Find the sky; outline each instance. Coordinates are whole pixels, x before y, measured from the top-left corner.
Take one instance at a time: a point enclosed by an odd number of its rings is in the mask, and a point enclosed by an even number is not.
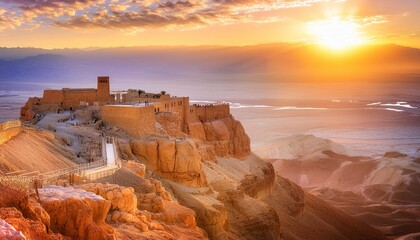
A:
[[[78,48],[101,47],[193,45],[251,45],[282,42],[326,43],[331,45],[336,41],[346,43],[334,47],[351,44],[378,44],[393,43],[406,46],[420,48],[420,0],[241,0],[162,0],[158,1],[118,0],[0,0],[0,47],[33,47],[50,49],[57,48]]]

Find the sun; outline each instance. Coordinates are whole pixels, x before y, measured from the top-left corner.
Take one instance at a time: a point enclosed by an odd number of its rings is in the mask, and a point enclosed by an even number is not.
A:
[[[331,19],[320,20],[309,22],[308,25],[310,33],[314,36],[316,42],[327,47],[332,49],[339,50],[345,49],[354,46],[359,45],[364,43],[360,29],[360,25],[352,21],[348,20],[344,20],[337,18],[329,18]]]

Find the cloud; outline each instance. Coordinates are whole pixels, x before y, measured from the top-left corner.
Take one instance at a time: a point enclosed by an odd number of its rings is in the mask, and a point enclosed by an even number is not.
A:
[[[0,0],[0,8],[14,14],[0,14],[1,28],[32,28],[45,25],[66,28],[109,28],[132,29],[164,28],[181,26],[194,28],[211,24],[230,24],[240,22],[266,23],[285,20],[282,16],[272,17],[266,21],[257,16],[257,13],[272,11],[277,9],[306,7],[321,2],[337,2],[332,0],[209,0],[205,1],[199,0],[161,0],[157,1],[145,0],[65,0],[61,1],[53,0]]]

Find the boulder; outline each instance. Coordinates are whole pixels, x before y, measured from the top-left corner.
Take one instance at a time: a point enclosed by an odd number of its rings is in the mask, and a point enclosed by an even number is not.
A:
[[[114,184],[89,183],[89,184],[79,185],[74,187],[90,192],[94,193],[98,195],[111,202],[111,209],[114,210],[124,211],[130,213],[135,213],[137,210],[137,198],[132,187],[124,187]]]
[[[11,225],[2,219],[0,219],[0,239],[19,240],[24,240],[26,239],[22,232],[18,231]]]
[[[133,172],[142,178],[144,178],[146,170],[146,166],[143,164],[133,161],[125,161],[123,166],[132,172]]]
[[[28,219],[25,219],[20,211],[13,207],[9,207],[7,208],[0,208],[0,221],[4,220],[6,222],[14,228],[17,232],[21,232],[21,234],[17,234],[10,229],[10,227],[4,223],[2,224],[6,231],[0,230],[0,239],[17,239],[40,240],[57,240],[66,239],[62,235],[58,234],[51,234],[47,233],[47,227],[41,222]],[[2,234],[6,235],[5,238],[2,238]]]
[[[102,240],[115,239],[113,228],[105,224],[106,217],[111,206],[111,202],[93,193],[91,193],[81,189],[75,189],[70,187],[46,186],[39,190],[41,200],[41,204],[51,217],[51,229],[56,232],[60,232],[73,238],[82,239],[97,239]]]
[[[19,208],[23,214],[25,218],[28,218],[33,220],[42,222],[48,229],[50,226],[50,217],[47,212],[43,209],[41,205],[35,198],[28,196],[23,198],[22,198],[19,203]]]

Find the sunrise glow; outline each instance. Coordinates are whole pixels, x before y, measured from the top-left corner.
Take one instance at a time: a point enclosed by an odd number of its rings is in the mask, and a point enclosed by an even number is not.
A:
[[[365,41],[362,36],[362,32],[360,31],[360,27],[357,23],[350,21],[346,20],[342,20],[338,18],[332,18],[330,19],[320,20],[309,22],[308,25],[310,33],[314,36],[316,43],[320,44],[332,49],[339,50],[345,49],[349,47],[363,44]]]

